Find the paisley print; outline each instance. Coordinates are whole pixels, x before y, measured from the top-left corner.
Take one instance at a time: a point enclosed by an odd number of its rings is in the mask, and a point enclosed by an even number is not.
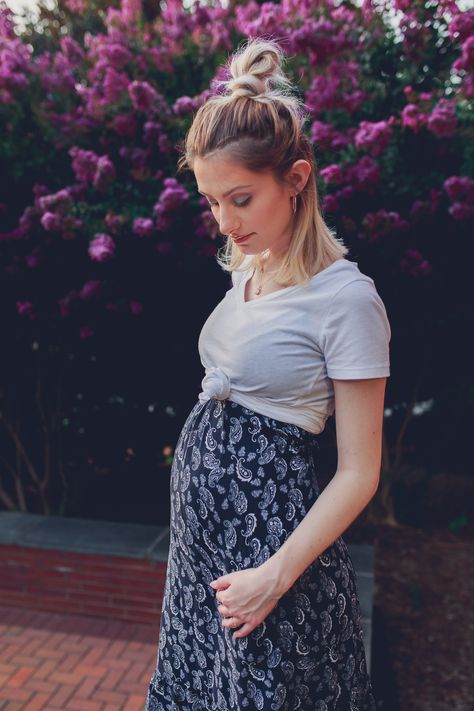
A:
[[[296,580],[264,621],[245,637],[232,639],[234,629],[223,627],[214,590],[208,584],[223,574],[261,565],[284,543],[306,515],[319,494],[315,462],[319,437],[293,424],[279,421],[244,407],[231,400],[211,398],[197,402],[189,414],[178,439],[171,469],[170,486],[171,509],[169,554],[160,624],[157,663],[148,688],[145,711],[375,711],[376,707],[366,662],[355,573],[344,539],[339,536]]]

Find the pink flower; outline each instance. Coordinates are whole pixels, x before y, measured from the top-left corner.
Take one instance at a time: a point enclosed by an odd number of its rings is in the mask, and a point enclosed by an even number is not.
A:
[[[474,180],[465,176],[451,176],[444,181],[443,185],[451,201],[461,201],[474,202]]]
[[[474,36],[470,36],[463,42],[462,47],[462,56],[455,61],[453,67],[458,73],[460,70],[464,70],[467,72],[474,68]]]
[[[115,167],[108,156],[100,156],[97,162],[96,169],[93,180],[93,185],[99,190],[103,190],[115,179],[116,175]]]
[[[460,221],[465,221],[474,218],[474,205],[469,205],[465,203],[455,202],[449,208],[449,213],[455,220]]]
[[[443,186],[453,204],[449,208],[449,212],[453,219],[460,221],[465,221],[471,219],[474,215],[474,180],[464,176],[452,176],[444,181]]]
[[[157,93],[153,87],[147,82],[142,82],[135,80],[129,85],[128,90],[133,105],[135,109],[146,113],[150,111],[157,100],[159,98]]]
[[[13,12],[7,5],[4,5],[0,13],[0,37],[10,40],[14,40],[16,38],[15,29],[15,24]]]
[[[113,181],[116,176],[115,166],[107,155],[100,156],[92,151],[79,149],[78,147],[74,147],[69,150],[69,155],[73,157],[72,166],[78,180],[87,183],[92,183],[98,190],[102,190]]]
[[[163,130],[162,124],[158,122],[154,121],[148,121],[144,123],[143,132],[143,140],[145,144],[150,145],[156,145]]]
[[[344,177],[340,165],[336,164],[330,164],[325,168],[320,171],[320,176],[324,179],[326,183],[331,183],[338,184],[344,181]]]
[[[469,73],[471,74],[467,74],[463,77],[462,88],[465,97],[469,99],[474,97],[474,73]]]
[[[122,72],[118,72],[112,67],[110,66],[106,68],[103,84],[104,99],[109,104],[117,102],[121,97],[123,93],[127,91],[130,80],[127,74]]]
[[[426,114],[421,111],[415,104],[409,104],[405,106],[402,112],[402,126],[411,128],[414,132],[414,133],[418,133],[421,128],[426,124],[427,118]]]
[[[30,318],[34,318],[33,305],[31,301],[16,301],[16,307],[18,315],[23,316],[29,316]]]
[[[123,68],[127,64],[133,60],[133,55],[128,48],[116,42],[112,42],[108,44],[106,43],[99,45],[98,49],[99,55],[102,59],[106,59],[113,68],[119,70]]]
[[[69,155],[73,158],[72,167],[75,173],[77,180],[84,182],[92,182],[94,178],[96,170],[98,158],[100,157],[92,151],[80,149],[74,146],[69,151]]]
[[[40,221],[42,226],[46,231],[51,232],[56,232],[61,229],[61,225],[59,217],[55,213],[49,212],[45,212],[42,216]]]
[[[134,234],[140,237],[148,237],[152,235],[154,231],[154,225],[153,220],[147,218],[143,218],[139,217],[134,219],[132,230]]]
[[[102,233],[97,233],[91,242],[88,249],[88,253],[92,260],[100,262],[104,262],[110,260],[115,254],[115,243],[113,239],[110,235]]]
[[[142,8],[142,4],[141,0],[122,0],[121,4],[122,16],[124,20],[127,24],[137,22],[140,16]]]
[[[89,300],[95,296],[100,294],[102,283],[100,280],[90,280],[84,284],[79,293],[80,298],[85,301]]]
[[[154,205],[153,210],[154,215],[158,218],[162,217],[166,217],[166,213],[180,208],[183,204],[189,200],[190,196],[184,187],[174,178],[166,178],[164,181],[165,188],[161,194],[158,202]]]
[[[412,0],[394,0],[393,4],[397,10],[402,11],[400,12],[405,12],[409,10],[412,3]]]
[[[137,123],[133,114],[131,112],[126,114],[120,114],[114,117],[112,124],[113,128],[117,134],[123,137],[132,137],[135,135],[137,128]]]
[[[457,121],[454,104],[444,99],[440,99],[428,119],[427,128],[438,138],[451,137],[455,133],[457,126]]]
[[[336,213],[339,209],[339,204],[336,198],[332,195],[326,195],[323,199],[322,204],[322,208],[324,213]]]
[[[361,121],[359,128],[355,136],[355,144],[358,149],[365,148],[374,156],[380,155],[386,148],[390,142],[392,134],[392,125],[395,119],[392,115],[389,120],[376,122]]]
[[[172,107],[172,111],[179,116],[184,116],[191,113],[195,110],[195,102],[191,97],[187,96],[182,96],[177,99]]]
[[[84,52],[80,45],[72,38],[69,36],[65,36],[60,39],[61,50],[67,58],[70,63],[75,65],[79,64],[82,60],[84,56]]]
[[[314,116],[319,116],[322,112],[337,109],[350,113],[358,110],[362,102],[366,97],[366,93],[359,89],[361,72],[359,63],[355,61],[330,61],[326,68],[324,74],[316,74],[312,80],[310,87],[306,93],[306,105]]]
[[[323,147],[328,147],[334,150],[339,150],[348,146],[350,142],[350,137],[345,135],[342,133],[335,130],[333,126],[319,121],[314,121],[311,127],[311,138],[312,142]]]
[[[64,212],[70,209],[72,204],[71,194],[67,188],[58,191],[58,192],[37,197],[37,203],[39,207],[43,212],[50,211],[56,208],[61,208],[61,211]]]
[[[81,14],[85,12],[87,8],[87,4],[86,0],[65,0],[65,5],[73,12],[77,14]]]
[[[349,172],[349,176],[358,190],[367,192],[371,192],[374,188],[378,186],[380,179],[380,170],[378,164],[370,156],[363,156],[357,163],[352,166]]]
[[[455,15],[449,24],[448,28],[450,37],[452,39],[458,39],[462,42],[474,34],[474,9],[470,9]]]

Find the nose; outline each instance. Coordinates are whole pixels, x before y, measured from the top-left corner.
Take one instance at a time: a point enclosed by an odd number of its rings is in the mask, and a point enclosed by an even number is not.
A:
[[[236,213],[232,214],[232,210],[221,208],[219,218],[219,223],[220,231],[224,234],[230,234],[234,232],[238,232],[240,227],[240,223],[235,214]]]

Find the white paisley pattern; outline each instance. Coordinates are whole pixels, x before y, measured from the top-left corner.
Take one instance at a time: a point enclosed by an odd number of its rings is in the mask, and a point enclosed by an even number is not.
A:
[[[355,572],[345,543],[341,536],[302,573],[265,620],[246,637],[232,639],[233,629],[222,626],[215,593],[208,583],[226,573],[261,565],[284,543],[320,494],[313,460],[319,437],[299,427],[257,413],[230,400],[211,397],[194,405],[179,436],[171,470],[170,491],[171,499],[170,546],[160,626],[157,665],[149,684],[145,711],[285,711],[375,711],[376,706],[367,669]]]

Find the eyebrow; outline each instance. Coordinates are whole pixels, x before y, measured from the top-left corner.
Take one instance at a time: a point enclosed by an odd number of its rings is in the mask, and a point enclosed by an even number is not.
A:
[[[226,197],[236,190],[239,189],[247,187],[252,187],[252,184],[248,184],[246,185],[242,185],[236,186],[223,194],[223,197]],[[211,197],[211,196],[204,192],[200,190],[198,190],[199,193],[204,195],[207,197]]]

